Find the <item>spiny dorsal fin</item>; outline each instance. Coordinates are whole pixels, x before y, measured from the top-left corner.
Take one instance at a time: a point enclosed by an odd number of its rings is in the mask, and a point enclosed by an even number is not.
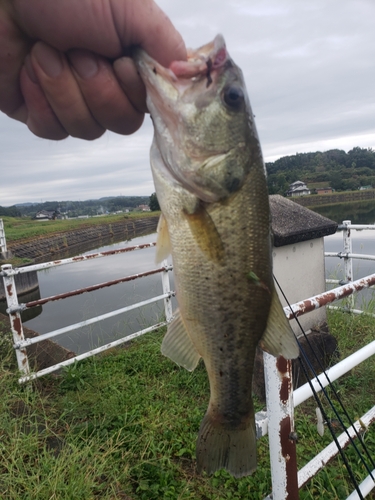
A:
[[[181,313],[177,310],[174,318],[168,327],[168,329],[162,343],[161,350],[162,354],[168,357],[177,364],[185,368],[189,371],[193,371],[199,362],[200,356],[192,342],[189,336],[180,314]]]
[[[164,260],[170,255],[171,251],[170,239],[168,229],[167,222],[163,214],[161,214],[158,222],[157,231],[157,238],[156,253],[155,262],[158,263]]]
[[[267,352],[277,357],[282,356],[287,359],[294,359],[298,357],[299,351],[295,336],[292,330],[288,320],[285,315],[282,305],[276,291],[275,287],[273,287],[272,298],[272,302],[269,314],[266,331],[259,343],[260,347]]]
[[[195,240],[201,251],[211,260],[218,263],[222,263],[224,256],[224,250],[221,238],[211,217],[202,205],[200,205],[193,214],[184,213],[188,222],[190,229]]]

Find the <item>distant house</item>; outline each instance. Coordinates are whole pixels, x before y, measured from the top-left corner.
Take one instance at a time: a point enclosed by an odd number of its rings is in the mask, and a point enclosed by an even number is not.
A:
[[[316,188],[316,193],[319,195],[325,194],[329,194],[333,192],[333,189],[330,187],[324,187],[322,188]]]
[[[62,217],[59,211],[58,210],[50,211],[46,210],[42,210],[38,212],[37,212],[34,218],[38,220],[50,220],[61,219]]]
[[[307,188],[306,184],[301,181],[295,181],[295,182],[289,185],[289,189],[286,194],[287,196],[291,197],[302,196],[311,194],[310,190]]]
[[[152,210],[150,208],[148,205],[139,205],[137,208],[138,210],[147,212]]]
[[[363,190],[368,190],[373,189],[372,185],[365,185],[367,186],[362,186],[358,189]]]

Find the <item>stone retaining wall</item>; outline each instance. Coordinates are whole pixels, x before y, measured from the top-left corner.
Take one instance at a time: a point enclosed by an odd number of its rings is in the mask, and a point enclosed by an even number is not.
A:
[[[111,241],[119,241],[133,238],[149,232],[156,231],[157,224],[159,216],[151,216],[138,219],[126,219],[113,223],[102,224],[71,231],[62,232],[51,236],[41,237],[35,239],[31,241],[22,242],[22,241],[11,242],[8,247],[16,257],[33,259],[37,263],[57,258],[58,254],[73,250],[84,245],[86,246],[85,251],[99,246],[102,240]]]

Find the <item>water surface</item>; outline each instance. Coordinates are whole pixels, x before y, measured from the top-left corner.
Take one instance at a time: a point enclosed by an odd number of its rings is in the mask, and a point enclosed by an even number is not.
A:
[[[43,305],[43,311],[38,317],[26,322],[26,326],[41,334],[109,312],[162,294],[161,273],[126,283],[119,284],[99,290]],[[46,297],[93,285],[161,267],[155,264],[155,247],[122,254],[80,262],[49,269],[38,273],[41,297]],[[77,353],[81,353],[127,335],[158,322],[163,315],[164,309],[163,301],[161,301],[135,310],[54,338],[58,343]],[[156,234],[135,238],[130,241],[100,247],[96,251],[103,251],[146,243],[150,243],[156,240]],[[170,285],[173,286],[173,278]]]

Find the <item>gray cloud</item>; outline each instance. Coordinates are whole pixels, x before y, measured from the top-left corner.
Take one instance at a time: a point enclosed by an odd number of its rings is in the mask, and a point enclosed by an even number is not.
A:
[[[183,2],[172,0],[159,0],[159,4],[165,11],[182,34],[188,46],[196,47],[208,42],[219,32],[224,35],[231,56],[243,70],[256,119],[265,157],[269,161],[288,154],[334,148],[348,150],[355,146],[375,147],[375,99],[374,95],[375,67],[373,62],[375,3],[371,0],[344,2],[340,0],[316,0],[312,3],[295,0],[261,0],[250,2],[246,0],[206,0]],[[148,157],[152,134],[152,124],[146,118],[144,127],[130,138],[108,133],[98,140],[90,143],[70,138],[57,143],[36,138],[24,126],[0,115],[0,204],[5,206],[24,201],[83,199],[112,195],[147,195],[154,191]]]

